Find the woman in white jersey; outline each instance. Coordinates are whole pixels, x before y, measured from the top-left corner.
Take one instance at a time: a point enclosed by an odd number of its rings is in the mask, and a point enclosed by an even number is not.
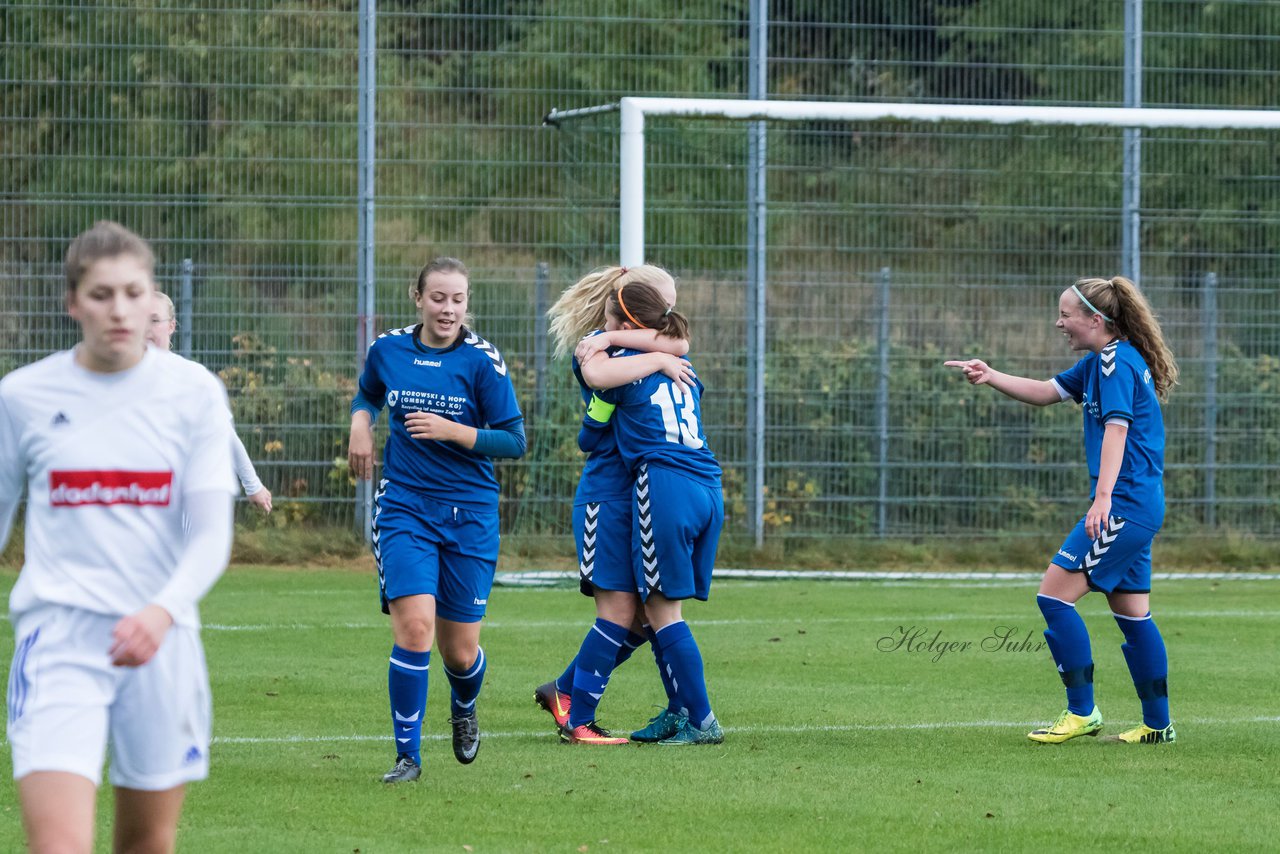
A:
[[[25,563],[9,600],[16,641],[8,688],[8,737],[28,844],[33,851],[92,851],[96,794],[107,745],[111,748],[110,780],[115,789],[114,849],[173,851],[186,782],[207,776],[210,717],[208,678],[198,632],[197,603],[221,574],[229,557],[233,493],[229,419],[207,416],[228,406],[218,379],[197,364],[145,346],[154,297],[153,254],[144,240],[116,223],[100,222],[73,240],[66,255],[67,310],[83,331],[79,345],[7,374],[0,382],[0,547],[7,538],[16,506],[26,486]]]
[[[270,514],[272,510],[272,494],[261,481],[243,443],[232,429],[232,449],[235,471],[243,489],[247,500],[265,514]],[[154,307],[148,328],[147,341],[164,350],[171,350],[171,340],[177,326],[174,304],[167,294],[157,291],[154,300]]]

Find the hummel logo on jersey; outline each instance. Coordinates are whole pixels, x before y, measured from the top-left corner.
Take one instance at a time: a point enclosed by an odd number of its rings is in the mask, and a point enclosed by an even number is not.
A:
[[[139,506],[169,506],[173,473],[169,471],[104,471],[82,470],[78,471],[51,471],[49,475],[50,505],[56,507],[129,504]]]
[[[71,422],[64,412],[59,411],[51,420],[51,427],[60,427],[68,425]]]
[[[438,360],[431,360],[419,359],[415,357],[413,361],[414,365],[418,366],[441,367],[442,362]]]
[[[473,598],[473,604],[482,606],[487,605],[487,598],[483,599],[479,598]]]
[[[1058,555],[1062,556],[1072,561],[1076,561],[1078,560],[1077,556],[1069,553],[1064,550],[1059,550]]]

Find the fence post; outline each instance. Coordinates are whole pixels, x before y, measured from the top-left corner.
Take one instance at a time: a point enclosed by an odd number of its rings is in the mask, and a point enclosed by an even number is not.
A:
[[[191,359],[193,350],[193,261],[189,258],[184,258],[181,264],[181,278],[178,307],[179,353],[187,359]]]
[[[374,336],[374,322],[376,310],[376,285],[374,231],[375,211],[376,103],[376,0],[359,0],[358,49],[358,220],[356,365],[358,374],[363,371],[368,347]],[[356,480],[356,522],[368,544],[372,542],[373,494],[373,481]]]
[[[1141,129],[1130,127],[1123,130],[1122,253],[1122,273],[1141,287]],[[1142,106],[1143,54],[1143,0],[1125,0],[1125,34],[1123,95],[1125,107],[1136,108]]]
[[[747,447],[750,527],[756,549],[763,546],[765,502],[765,410],[766,317],[767,183],[767,126],[763,120],[748,123],[748,150],[746,198],[747,210],[747,338],[746,343],[748,368]],[[766,0],[751,0],[749,11],[749,42],[748,97],[757,100],[767,98],[767,47],[768,17]]]
[[[1204,433],[1204,459],[1205,475],[1204,480],[1205,526],[1211,529],[1216,527],[1216,440],[1217,406],[1218,345],[1217,339],[1218,315],[1216,294],[1217,288],[1217,276],[1215,272],[1205,274],[1202,291],[1203,307],[1203,331],[1205,376]]]
[[[876,411],[878,442],[878,471],[879,475],[876,530],[877,537],[883,538],[887,532],[888,466],[889,430],[888,423],[890,318],[889,314],[891,269],[886,266],[881,269],[879,283],[877,347],[878,345],[878,367],[876,397]]]
[[[537,262],[535,277],[535,304],[534,325],[535,411],[538,425],[544,423],[544,418],[547,408],[546,380],[548,364],[547,344],[548,326],[547,311],[549,307],[549,262]]]

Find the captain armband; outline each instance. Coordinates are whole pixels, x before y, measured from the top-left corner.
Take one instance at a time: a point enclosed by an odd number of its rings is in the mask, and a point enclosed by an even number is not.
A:
[[[602,425],[609,421],[617,406],[604,400],[593,393],[590,400],[587,405],[587,409],[586,413],[588,418]]]

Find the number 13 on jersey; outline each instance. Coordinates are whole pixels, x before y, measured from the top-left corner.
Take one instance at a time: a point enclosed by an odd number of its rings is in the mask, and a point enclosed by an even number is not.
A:
[[[658,407],[661,412],[667,441],[695,449],[701,449],[705,443],[701,437],[696,408],[697,398],[691,391],[682,391],[676,386],[664,383],[650,396],[650,403]]]

